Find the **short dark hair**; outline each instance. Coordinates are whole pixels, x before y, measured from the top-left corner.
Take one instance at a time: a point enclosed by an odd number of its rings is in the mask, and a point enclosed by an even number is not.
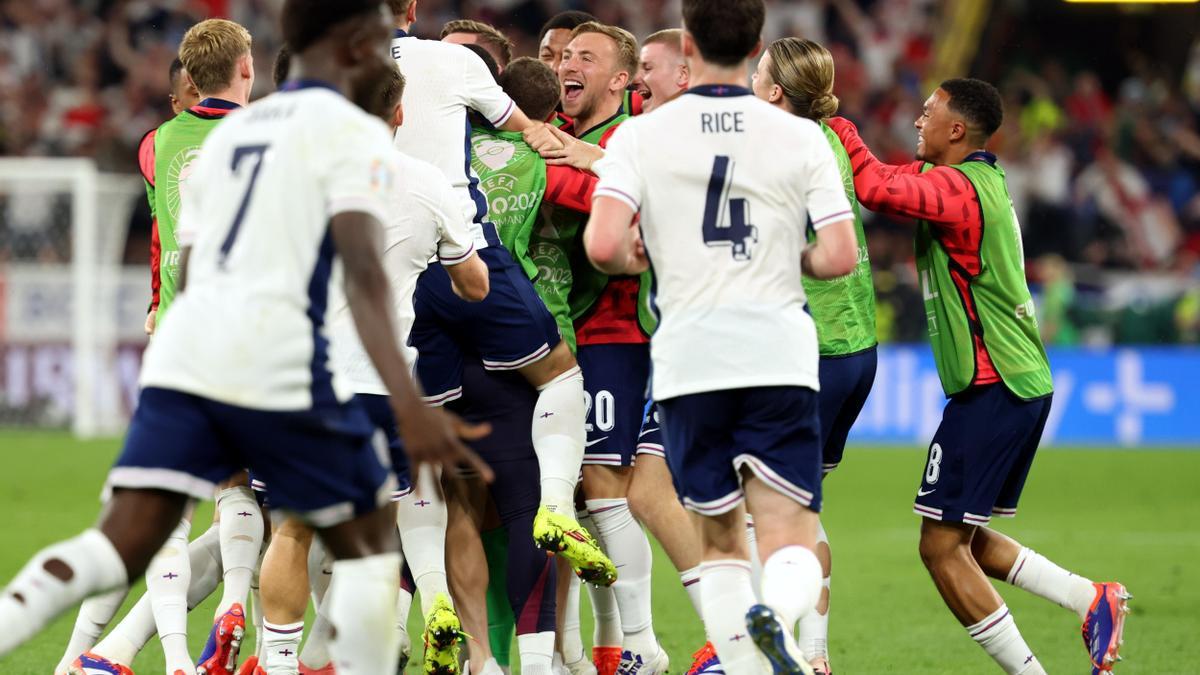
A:
[[[389,68],[386,76],[380,78],[373,94],[363,107],[368,113],[389,122],[396,105],[401,101],[405,88],[406,80],[398,68]]]
[[[539,121],[547,119],[560,103],[561,87],[556,75],[550,67],[535,58],[521,57],[512,61],[499,78],[500,87],[509,95],[520,110],[532,120]]]
[[[175,87],[176,82],[183,70],[183,64],[181,59],[177,56],[172,61],[169,68],[169,82],[172,87]]]
[[[338,0],[334,3],[327,0],[286,0],[281,15],[282,38],[284,42],[289,45],[294,54],[302,53],[314,43],[325,37],[331,29],[351,19],[370,13],[379,13],[383,0]]]
[[[682,9],[684,29],[691,34],[704,61],[721,66],[735,66],[747,58],[759,42],[765,18],[764,0],[683,0]]]
[[[499,67],[494,57],[483,47],[475,42],[471,44],[461,45],[474,53],[482,59],[487,67],[493,79],[498,80],[500,73]]]
[[[991,84],[983,80],[972,78],[954,78],[941,82],[940,87],[950,96],[947,105],[950,110],[963,116],[970,126],[983,136],[983,140],[990,138],[999,128],[1003,121],[1003,106],[1002,99],[997,89]]]
[[[291,53],[289,46],[285,43],[279,49],[274,60],[272,72],[274,85],[278,90],[288,78],[290,69]]]
[[[596,22],[599,20],[593,15],[586,12],[574,10],[568,10],[555,15],[548,20],[542,27],[538,36],[538,45],[550,30],[561,29],[572,31],[578,26],[588,22]]]

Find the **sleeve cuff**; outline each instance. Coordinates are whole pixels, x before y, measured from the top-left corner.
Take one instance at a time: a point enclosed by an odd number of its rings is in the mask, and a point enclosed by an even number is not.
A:
[[[640,211],[640,205],[636,199],[631,195],[617,188],[609,186],[600,186],[595,189],[593,196],[593,203],[596,198],[603,197],[610,197],[618,200],[626,204],[635,212]]]
[[[839,212],[838,212],[813,220],[813,226],[814,230],[819,229],[838,220],[848,218],[853,216],[853,210],[844,210]]]
[[[498,128],[505,124],[512,115],[515,108],[515,103],[510,98],[505,110],[497,120],[489,120],[493,126]]]
[[[473,243],[460,255],[446,255],[439,249],[438,256],[439,262],[445,266],[453,266],[467,261],[476,252]]]

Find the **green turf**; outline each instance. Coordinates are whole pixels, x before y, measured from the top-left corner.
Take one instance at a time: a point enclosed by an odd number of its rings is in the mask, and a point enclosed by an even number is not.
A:
[[[1117,673],[1196,673],[1193,644],[1199,628],[1196,565],[1200,558],[1200,453],[1141,450],[1131,451],[1047,450],[1037,460],[1016,520],[1001,522],[999,528],[1070,569],[1101,579],[1121,579],[1135,596],[1127,633],[1126,659]],[[943,607],[916,554],[918,519],[909,510],[923,460],[918,451],[851,448],[841,468],[827,481],[826,524],[835,551],[830,642],[836,670],[853,675],[890,673],[953,674],[999,672]],[[36,549],[73,534],[92,522],[103,477],[118,445],[115,441],[82,443],[60,434],[3,432],[0,437],[4,465],[0,475],[0,525],[4,545],[0,560],[0,583],[9,579]],[[1011,588],[1000,587],[1022,631],[1049,673],[1082,673],[1088,670],[1075,618],[1066,611]],[[685,672],[691,651],[702,643],[700,625],[666,558],[656,549],[654,597],[656,628],[672,658],[673,672]],[[2,675],[47,675],[62,653],[74,619],[73,610],[0,664]],[[198,654],[207,633],[213,601],[194,612],[190,626],[193,654]],[[154,641],[134,666],[142,674],[162,672],[162,657]],[[584,635],[590,638],[590,622],[585,600]],[[207,508],[197,516],[197,523],[207,523]]]

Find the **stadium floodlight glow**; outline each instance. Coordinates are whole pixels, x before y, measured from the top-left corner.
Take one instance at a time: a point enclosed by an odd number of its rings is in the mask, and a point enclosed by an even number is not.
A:
[[[1073,4],[1196,4],[1199,0],[1065,0],[1065,2]]]

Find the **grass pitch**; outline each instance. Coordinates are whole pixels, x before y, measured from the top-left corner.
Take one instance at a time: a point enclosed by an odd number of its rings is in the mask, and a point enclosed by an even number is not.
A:
[[[1160,450],[1052,450],[1043,450],[1035,464],[1016,520],[998,522],[998,528],[1068,568],[1099,580],[1120,579],[1134,595],[1120,675],[1141,673],[1163,675],[1197,673],[1195,639],[1200,629],[1200,579],[1196,574],[1200,543],[1200,453]],[[945,609],[917,556],[918,519],[910,509],[923,461],[923,451],[851,447],[843,464],[826,482],[826,525],[834,553],[830,650],[835,671],[852,675],[895,673],[930,675],[999,672]],[[62,433],[0,431],[0,534],[0,584],[6,583],[38,548],[73,535],[92,523],[99,508],[97,497],[106,471],[119,447],[119,441],[79,442]],[[1065,610],[1002,584],[998,585],[1027,640],[1049,673],[1086,673],[1089,669],[1076,618]],[[671,655],[673,673],[684,673],[690,662],[690,653],[703,642],[701,627],[666,557],[656,549],[654,593],[655,625],[661,640]],[[74,620],[73,609],[25,646],[0,661],[2,675],[48,675],[62,654]],[[190,640],[193,655],[199,655],[210,624],[216,596],[192,613]],[[162,672],[163,662],[158,642],[153,640],[134,665],[142,675]],[[197,513],[195,536],[209,523],[210,507]],[[590,639],[590,614],[584,594],[584,637]],[[142,591],[139,583],[122,613]],[[416,657],[409,672],[418,672]]]

